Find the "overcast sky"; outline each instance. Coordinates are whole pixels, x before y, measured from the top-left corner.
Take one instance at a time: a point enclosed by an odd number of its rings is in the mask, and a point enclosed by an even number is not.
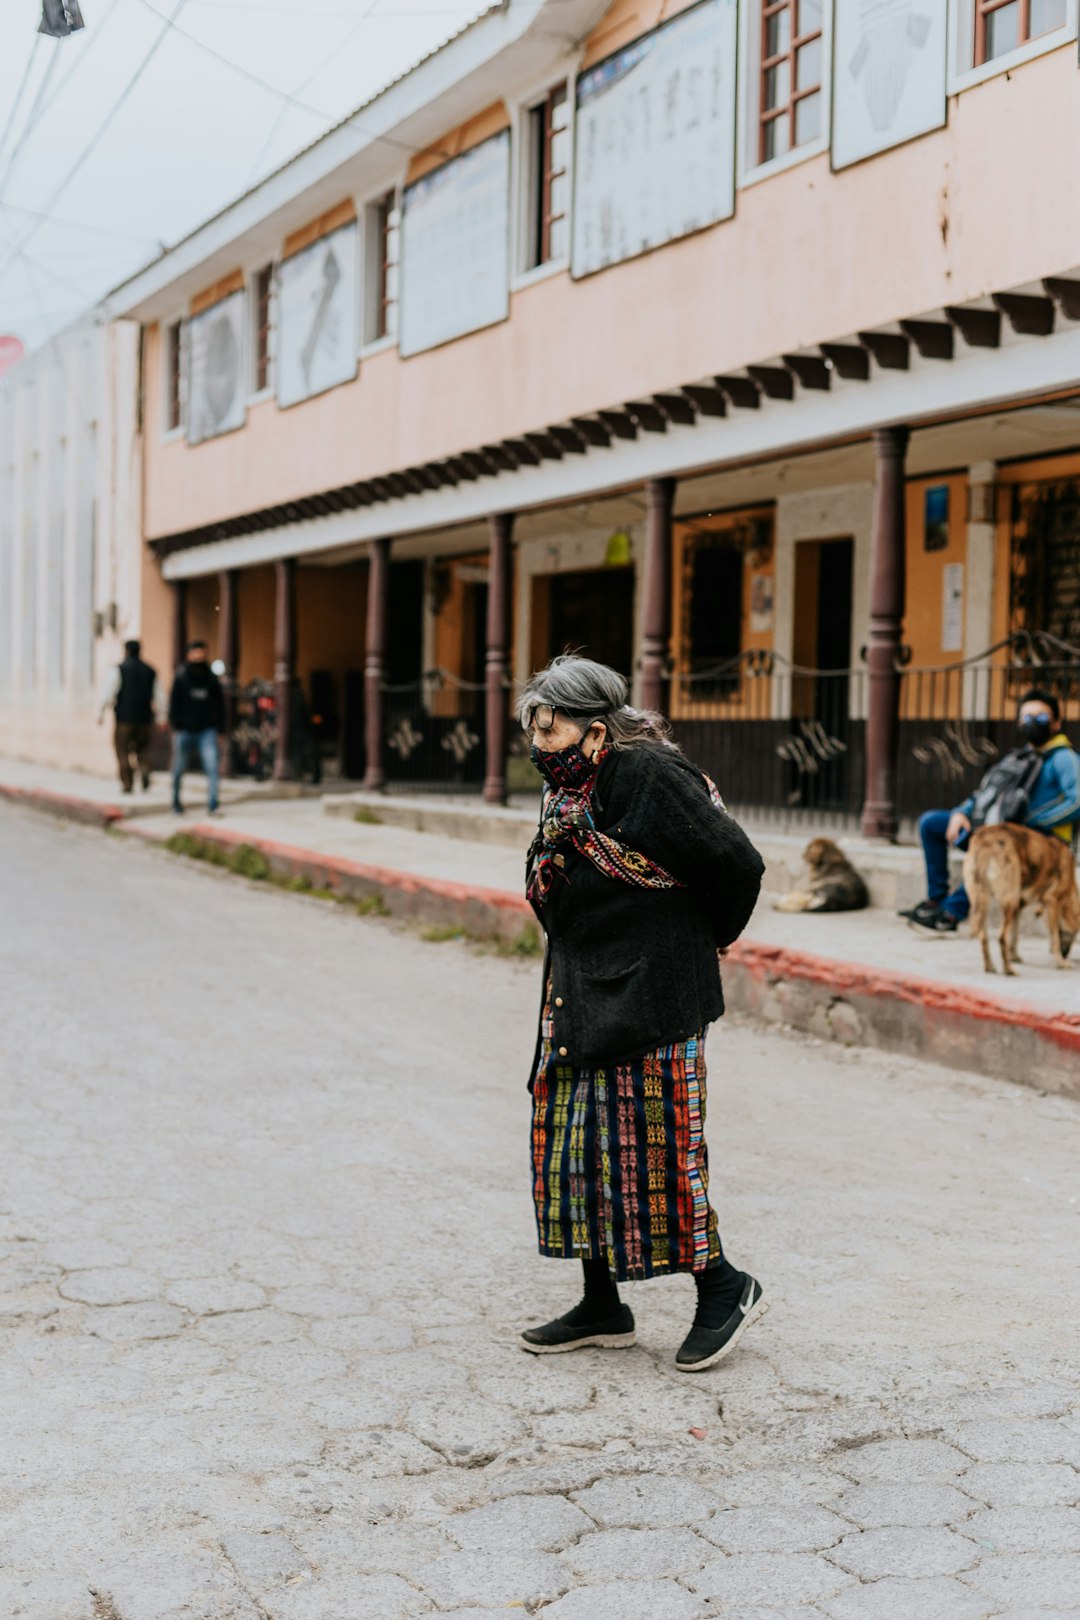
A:
[[[85,31],[58,42],[36,35],[41,0],[0,0],[0,334],[11,333],[34,348],[129,273],[265,175],[486,8],[486,0],[81,0]],[[227,62],[274,88],[262,88]],[[285,95],[305,103],[312,112],[290,104]]]

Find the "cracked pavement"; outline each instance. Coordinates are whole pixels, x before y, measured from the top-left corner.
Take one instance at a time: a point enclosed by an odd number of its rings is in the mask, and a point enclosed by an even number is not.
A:
[[[515,1348],[515,1330],[576,1300],[578,1271],[536,1255],[529,1198],[527,1069],[532,1050],[538,970],[183,863],[7,808],[0,815],[0,1145],[0,1548],[2,1620],[402,1620],[528,1613],[554,1620],[972,1620],[1080,1617],[1080,1335],[1077,1330],[1080,1110],[1068,1101],[882,1054],[846,1051],[726,1022],[709,1039],[712,1192],[730,1256],[764,1278],[774,1308],[728,1363],[698,1378],[676,1374],[672,1358],[691,1314],[692,1285],[682,1277],[629,1287],[640,1331],[635,1350],[532,1360]]]

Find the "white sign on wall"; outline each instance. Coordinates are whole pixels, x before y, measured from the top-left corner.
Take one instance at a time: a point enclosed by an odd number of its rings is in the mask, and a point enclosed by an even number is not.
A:
[[[507,129],[441,166],[406,189],[403,202],[400,338],[400,353],[409,356],[506,318],[509,312],[510,134]]]
[[[359,343],[358,314],[358,231],[354,220],[283,261],[278,270],[277,394],[279,406],[291,405],[352,379],[356,374]]]
[[[964,566],[961,562],[944,565],[942,579],[942,621],[941,644],[943,651],[963,651]]]
[[[705,0],[584,73],[577,82],[572,253],[572,274],[582,276],[734,215],[735,204],[735,135],[737,0]]]
[[[845,0],[835,8],[832,156],[833,169],[838,169],[944,125],[946,120],[947,0]]]
[[[237,291],[190,319],[188,324],[189,370],[188,441],[193,445],[242,426],[246,417],[246,391],[244,387],[244,340],[246,299],[243,291]]]

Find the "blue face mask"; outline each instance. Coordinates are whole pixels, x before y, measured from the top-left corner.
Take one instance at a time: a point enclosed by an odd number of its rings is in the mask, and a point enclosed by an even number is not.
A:
[[[533,764],[548,783],[555,788],[572,791],[583,787],[588,783],[596,767],[596,762],[587,757],[578,742],[553,752],[544,751],[534,742],[530,751],[530,757]]]

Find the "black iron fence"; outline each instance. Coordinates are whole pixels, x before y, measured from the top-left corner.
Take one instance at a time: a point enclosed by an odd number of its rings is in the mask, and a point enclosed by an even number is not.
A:
[[[732,809],[760,823],[844,830],[857,828],[865,790],[867,696],[870,676],[864,667],[819,671],[798,666],[771,652],[752,651],[712,671],[673,677],[670,704],[676,735],[685,752],[712,774]],[[976,658],[934,668],[903,667],[899,673],[900,719],[896,790],[898,818],[909,833],[924,808],[953,806],[972,790],[992,761],[1016,745],[1016,708],[1021,694],[1033,685],[1051,690],[1062,703],[1064,722],[1080,723],[1080,650],[1051,637],[1023,634],[1008,638]]]
[[[688,756],[710,772],[732,809],[757,824],[843,831],[857,830],[864,797],[869,674],[864,666],[824,671],[798,666],[771,652],[753,650],[712,670],[671,677],[669,706],[676,738]],[[897,812],[903,829],[910,835],[923,809],[955,805],[973,789],[991,762],[1017,744],[1016,711],[1021,694],[1034,685],[1054,692],[1062,706],[1064,723],[1080,738],[1080,649],[1051,637],[1018,633],[975,658],[937,667],[902,667],[899,672],[899,747],[896,778]],[[485,688],[438,669],[405,686],[385,686],[384,758],[388,784],[432,791],[478,791],[486,775]],[[528,742],[512,721],[509,726],[508,786],[513,793],[540,788],[539,777],[528,760]]]
[[[384,766],[388,783],[438,791],[464,791],[480,789],[485,773],[484,685],[465,681],[441,669],[426,673],[417,682],[384,686]]]

